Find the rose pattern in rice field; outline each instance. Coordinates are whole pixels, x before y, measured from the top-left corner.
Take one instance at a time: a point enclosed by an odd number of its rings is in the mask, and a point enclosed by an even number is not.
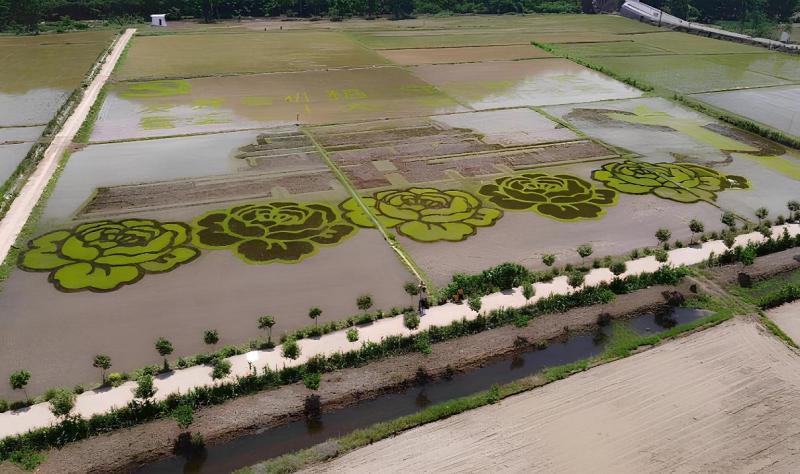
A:
[[[744,176],[726,175],[710,168],[690,163],[651,163],[627,160],[629,161],[609,163],[592,172],[592,178],[603,183],[609,188],[628,194],[652,194],[661,198],[683,203],[694,203],[702,200],[715,201],[717,197],[716,193],[728,189],[749,189],[749,182]]]
[[[49,281],[58,289],[65,292],[72,292],[86,290],[96,292],[109,292],[139,281],[148,273],[161,273],[168,272],[197,258],[200,252],[190,245],[190,228],[186,224],[174,222],[161,223],[156,221],[143,219],[128,219],[119,221],[107,220],[83,224],[69,230],[57,230],[40,236],[30,241],[27,250],[20,255],[18,266],[24,270],[38,272],[50,272]]]
[[[323,246],[329,246],[337,244],[354,233],[357,229],[343,220],[338,208],[322,203],[272,202],[262,202],[235,206],[227,209],[211,211],[198,218],[192,223],[194,244],[203,249],[227,249],[232,251],[237,257],[250,264],[285,263],[296,263],[315,254]]]
[[[465,191],[459,190],[444,190],[412,187],[404,190],[390,190],[377,192],[371,197],[362,198],[364,203],[383,226],[394,229],[400,234],[416,241],[427,242],[447,241],[454,242],[462,241],[476,233],[479,228],[493,225],[502,215],[502,211],[488,207],[477,197]],[[374,223],[356,199],[352,198],[339,205],[345,211],[345,218],[354,224],[363,227],[375,227]]]
[[[571,221],[591,219],[598,219],[604,215],[607,207],[617,205],[617,192],[613,190],[596,188],[592,183],[575,176],[564,174],[553,175],[542,173],[526,173],[498,178],[492,183],[481,186],[479,193],[501,208],[511,210],[531,210],[543,216],[561,221]]]

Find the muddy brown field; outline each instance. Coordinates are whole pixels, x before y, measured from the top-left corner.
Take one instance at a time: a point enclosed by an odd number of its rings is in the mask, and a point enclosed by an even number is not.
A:
[[[799,462],[800,432],[800,356],[751,319],[735,319],[712,329],[691,335],[629,358],[614,362],[498,403],[418,428],[355,451],[309,472],[459,472],[498,469],[521,472],[587,471],[640,472],[756,472],[791,472]]]

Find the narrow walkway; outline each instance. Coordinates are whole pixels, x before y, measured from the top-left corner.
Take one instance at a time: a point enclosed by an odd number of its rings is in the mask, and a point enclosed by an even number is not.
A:
[[[303,339],[297,342],[301,349],[301,356],[296,360],[282,358],[280,345],[273,350],[251,352],[259,358],[253,365],[255,370],[261,371],[266,366],[274,370],[301,364],[316,355],[327,355],[355,350],[365,341],[379,342],[387,336],[399,335],[406,336],[433,326],[445,326],[462,318],[473,319],[478,315],[466,305],[449,303],[428,309],[422,319],[419,328],[413,331],[404,327],[402,316],[387,318],[359,328],[359,341],[348,342],[345,330],[330,333],[319,338]],[[78,396],[74,412],[86,418],[126,405],[133,399],[132,391],[136,386],[135,382],[126,382],[122,386],[86,392]],[[175,371],[156,378],[155,385],[158,390],[155,399],[162,399],[172,393],[184,393],[196,387],[212,385],[216,382],[211,377],[211,367],[202,365]],[[0,438],[47,426],[56,421],[47,403],[40,403],[25,409],[0,414]],[[674,266],[697,264],[707,259],[712,252],[718,255],[727,250],[722,241],[709,241],[700,247],[675,249],[669,252],[669,263]],[[482,298],[482,312],[487,312],[500,308],[521,307],[528,303],[522,294],[521,287],[510,291],[491,294]],[[566,276],[559,276],[549,283],[534,283],[536,293],[530,302],[555,294],[566,294],[574,291],[568,286]],[[652,255],[627,262],[627,271],[624,276],[656,271],[660,265]],[[585,285],[593,286],[612,279],[613,275],[607,267],[591,270],[586,277]],[[231,377],[245,375],[251,370],[245,354],[229,358],[232,364]],[[745,245],[749,242],[759,242],[765,239],[759,232],[737,236],[735,245]],[[785,227],[792,236],[800,234],[800,223],[773,227],[774,236],[780,236]]]
[[[102,67],[85,91],[81,100],[62,128],[55,136],[35,170],[31,175],[20,193],[14,200],[5,216],[0,222],[0,262],[4,261],[43,193],[56,170],[62,156],[85,120],[100,91],[107,81],[126,46],[136,30],[128,28],[117,40],[112,51],[106,58]]]

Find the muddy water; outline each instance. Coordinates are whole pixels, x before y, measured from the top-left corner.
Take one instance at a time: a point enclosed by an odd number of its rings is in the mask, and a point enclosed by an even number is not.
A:
[[[743,90],[718,92],[706,94],[699,94],[694,97],[714,106],[748,118],[754,121],[759,122],[796,137],[800,137],[800,86],[784,86]]]
[[[97,187],[144,183],[177,179],[229,174],[238,172],[246,163],[233,157],[237,149],[254,141],[259,131],[242,132],[147,141],[93,145],[73,154],[59,180],[41,218],[44,226],[62,223],[77,211]]]
[[[524,59],[547,57],[552,56],[543,50],[529,45],[508,45],[504,46],[468,47],[439,48],[383,50],[379,53],[392,62],[403,65],[412,65],[490,61]]]
[[[576,64],[568,60],[551,58],[518,61],[463,64],[418,66],[413,72],[422,79],[438,87],[461,102],[477,109],[523,106],[538,106],[639,97],[640,91]]]
[[[24,143],[20,144],[12,144],[0,145],[0,185],[2,185],[11,175],[16,169],[19,164],[24,158],[28,152],[31,146],[31,143]]]
[[[92,140],[104,140],[201,132],[221,129],[242,128],[257,124],[261,126],[338,123],[394,117],[415,116],[461,111],[465,109],[433,87],[400,68],[394,67],[380,67],[365,69],[304,72],[204,78],[185,81],[189,87],[188,92],[169,96],[164,94],[155,95],[131,94],[130,83],[117,84],[113,89],[102,109]]]
[[[600,354],[608,335],[608,329],[601,329],[595,334],[578,334],[563,342],[552,342],[546,349],[529,351],[502,358],[475,370],[456,375],[450,379],[443,379],[365,401],[349,407],[324,414],[319,421],[304,420],[292,422],[283,426],[252,435],[238,438],[230,442],[209,447],[204,453],[191,458],[173,457],[140,468],[137,473],[170,473],[182,471],[186,473],[227,472],[322,442],[374,424],[414,413],[430,405],[485,390],[496,384],[502,384],[537,373],[546,368],[565,364]],[[678,308],[669,313],[658,315],[645,313],[624,323],[641,334],[650,334],[707,316],[708,311]]]
[[[69,94],[68,89],[40,88],[29,90],[23,93],[0,93],[0,126],[23,126],[41,124],[45,124],[50,121],[55,113]]]
[[[99,55],[107,46],[114,34],[113,30],[20,37],[0,37],[0,56],[2,63],[0,70],[0,126],[40,124],[48,122],[72,90],[77,87]]]

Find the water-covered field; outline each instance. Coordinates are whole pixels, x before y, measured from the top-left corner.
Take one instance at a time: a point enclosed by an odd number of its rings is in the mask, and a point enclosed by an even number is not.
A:
[[[176,357],[204,352],[203,330],[218,329],[222,344],[240,344],[265,334],[256,327],[259,316],[275,315],[274,335],[310,324],[308,308],[321,307],[320,323],[356,314],[356,297],[370,293],[377,309],[410,304],[402,285],[422,277],[434,288],[446,284],[455,272],[474,273],[509,260],[542,269],[541,255],[555,253],[559,265],[578,262],[577,245],[591,243],[598,258],[656,244],[655,229],[669,227],[673,241],[689,239],[688,221],[699,218],[709,231],[721,229],[720,214],[732,210],[741,222],[754,219],[753,209],[766,205],[775,217],[797,193],[800,168],[797,151],[745,132],[558,56],[564,50],[681,92],[705,92],[744,87],[793,88],[798,78],[792,60],[768,51],[670,32],[615,16],[530,16],[423,18],[405,21],[284,22],[258,21],[204,25],[177,23],[165,30],[143,28],[113,76],[87,145],[73,152],[17,265],[0,294],[3,342],[0,346],[0,374],[22,365],[32,371],[31,391],[96,379],[90,360],[97,352],[111,355],[115,370],[128,371],[159,360],[152,344],[160,336],[172,340]],[[36,136],[36,128],[0,129],[0,159],[13,160]],[[58,84],[45,82],[37,89],[15,89],[16,100],[27,100]],[[531,45],[532,41],[557,44],[555,55]],[[32,109],[29,118],[13,125],[41,123]]]

